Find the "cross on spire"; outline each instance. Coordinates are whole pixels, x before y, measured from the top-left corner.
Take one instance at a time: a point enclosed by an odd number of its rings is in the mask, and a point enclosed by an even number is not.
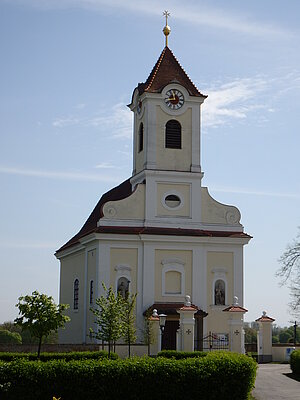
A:
[[[166,9],[163,13],[163,17],[164,15],[166,19],[166,25],[168,25],[168,18],[170,15],[170,14]]]
[[[163,17],[164,15],[166,19],[166,24],[164,28],[163,27],[163,32],[166,38],[165,45],[167,48],[168,44],[168,35],[170,34],[171,30],[169,26],[168,25],[168,18],[170,15],[170,14],[166,9],[163,13]]]

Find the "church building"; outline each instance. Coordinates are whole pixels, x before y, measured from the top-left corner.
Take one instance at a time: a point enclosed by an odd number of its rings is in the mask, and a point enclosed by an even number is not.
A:
[[[238,336],[241,345],[243,313],[247,311],[243,307],[243,247],[252,238],[245,233],[240,221],[241,215],[236,207],[223,204],[211,197],[207,187],[202,186],[203,173],[201,167],[201,106],[207,97],[192,82],[168,46],[167,40],[170,29],[166,23],[164,30],[166,44],[146,81],[137,85],[128,106],[134,115],[133,132],[133,171],[131,177],[102,196],[79,232],[58,250],[55,255],[60,261],[60,303],[71,304],[68,313],[71,320],[59,334],[59,343],[92,343],[88,330],[94,326],[94,316],[89,309],[94,306],[96,298],[103,294],[102,282],[124,295],[128,292],[137,293],[136,314],[137,331],[141,342],[146,310],[154,310],[167,316],[161,348],[179,349],[178,334],[182,316],[180,310],[193,309],[193,349],[203,349],[203,338],[207,337],[232,342]]]

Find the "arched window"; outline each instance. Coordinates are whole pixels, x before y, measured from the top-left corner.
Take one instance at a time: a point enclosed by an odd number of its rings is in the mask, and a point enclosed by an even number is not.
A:
[[[74,284],[74,288],[73,293],[74,297],[73,302],[73,308],[74,310],[78,310],[79,298],[79,280],[77,279],[75,279]]]
[[[128,296],[129,292],[129,284],[130,282],[126,277],[122,277],[118,279],[117,287],[117,291],[125,300]]]
[[[94,282],[92,279],[90,282],[90,304],[93,304],[94,298]]]
[[[215,298],[214,304],[217,305],[225,305],[225,284],[224,280],[220,279],[218,279],[217,281],[216,279],[214,290],[214,300]]]
[[[166,123],[165,134],[165,147],[168,148],[177,149],[181,149],[181,124],[176,120],[170,120]]]
[[[143,149],[143,145],[144,131],[143,123],[141,122],[139,127],[138,138],[138,150],[140,153]]]

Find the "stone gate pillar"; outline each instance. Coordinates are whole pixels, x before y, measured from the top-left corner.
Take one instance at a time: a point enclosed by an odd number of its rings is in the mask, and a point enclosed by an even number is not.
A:
[[[232,306],[230,306],[222,311],[230,313],[228,321],[229,329],[229,350],[235,352],[243,354],[245,352],[244,343],[244,331],[243,329],[244,315],[248,310],[238,305],[238,298],[234,295],[234,301]]]
[[[156,355],[160,350],[161,352],[161,333],[159,323],[159,317],[155,308],[152,315],[149,319],[149,320],[151,324],[150,333],[151,338],[149,338],[150,340],[150,355]]]
[[[255,321],[259,323],[259,330],[257,334],[258,363],[266,363],[272,361],[272,323],[276,320],[266,315],[268,314],[263,310],[262,316]]]
[[[186,299],[184,306],[176,310],[180,315],[180,326],[178,331],[177,340],[177,350],[182,351],[194,351],[194,343],[195,321],[194,314],[198,311],[197,307],[193,306],[191,303],[189,294],[188,296],[187,294]]]

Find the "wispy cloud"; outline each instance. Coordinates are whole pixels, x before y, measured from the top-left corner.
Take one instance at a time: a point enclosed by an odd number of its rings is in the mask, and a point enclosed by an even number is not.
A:
[[[300,75],[299,71],[283,71],[275,77],[257,76],[241,78],[234,78],[225,82],[215,82],[211,86],[206,88],[202,85],[196,82],[203,92],[209,95],[203,105],[203,112],[202,114],[203,122],[202,126],[205,133],[210,130],[208,129],[244,121],[248,118],[255,116],[255,124],[263,124],[267,122],[270,114],[273,114],[276,110],[276,102],[281,99],[284,94],[293,91],[298,91],[300,87]],[[119,102],[113,106],[110,110],[102,108],[100,112],[93,112],[88,115],[89,110],[85,109],[86,116],[81,116],[73,114],[65,117],[60,117],[55,119],[52,124],[57,128],[74,127],[78,126],[83,127],[95,128],[112,138],[119,139],[132,140],[132,113],[128,108],[125,103]],[[109,168],[109,165],[104,165],[100,168]]]
[[[57,128],[62,128],[74,126],[91,127],[97,128],[102,130],[108,133],[110,137],[117,138],[132,139],[132,112],[128,108],[125,103],[121,102],[116,104],[109,110],[101,110],[101,114],[95,113],[89,116],[84,116],[70,115],[56,118],[52,123],[53,126]]]
[[[288,93],[298,93],[300,88],[300,72],[295,70],[291,71],[287,70],[278,71],[276,76],[256,76],[231,80],[226,82],[218,82],[207,88],[204,88],[199,85],[204,93],[208,94],[208,98],[205,101],[203,107],[203,125],[204,131],[210,128],[214,128],[224,125],[231,124],[235,121],[242,122],[251,116],[255,116],[255,124],[266,123],[271,118],[270,115],[276,112],[276,105],[282,101],[282,97]]]
[[[217,127],[238,120],[246,119],[250,114],[262,108],[266,109],[270,108],[265,104],[261,104],[257,103],[257,96],[267,90],[269,82],[265,79],[259,77],[236,79],[226,83],[219,82],[208,88],[203,90],[209,95],[204,104],[203,121],[203,127],[208,128]],[[57,128],[74,127],[78,126],[85,127],[93,127],[107,133],[108,131],[110,137],[119,139],[120,138],[132,140],[132,112],[126,107],[125,103],[119,102],[113,106],[111,110],[101,110],[101,115],[93,114],[93,115],[81,117],[75,114],[64,117],[60,117],[55,119],[52,124]]]
[[[257,95],[267,90],[268,86],[268,81],[265,79],[256,77],[254,78],[250,78],[236,79],[230,82],[223,84],[216,84],[204,91],[209,95],[203,106],[205,111],[203,114],[203,126],[206,128],[214,127],[225,124],[233,120],[238,120],[245,119],[252,112],[258,109],[268,108],[266,104],[259,104],[257,101]]]
[[[86,105],[85,103],[80,103],[76,105],[76,108],[79,109],[83,109],[87,106]]]
[[[300,199],[300,194],[293,193],[279,192],[273,192],[261,191],[250,189],[242,188],[220,187],[212,185],[211,184],[210,191],[214,192],[231,193],[241,194],[246,195],[261,196],[270,197],[283,198],[296,199]]]
[[[112,107],[111,113],[107,115],[97,117],[96,116],[87,120],[88,126],[101,127],[110,132],[110,135],[116,138],[123,138],[132,139],[132,113],[124,103],[120,102]]]
[[[68,180],[77,181],[86,181],[107,182],[112,183],[119,182],[123,178],[117,177],[113,177],[107,174],[92,174],[76,172],[55,171],[51,171],[36,169],[30,169],[18,167],[14,167],[0,166],[0,173],[5,174],[17,175],[24,176],[41,178],[52,179]]]
[[[262,37],[266,37],[274,39],[282,38],[290,38],[294,33],[270,22],[258,22],[253,15],[252,19],[249,15],[231,11],[207,5],[207,3],[199,2],[187,5],[178,0],[165,1],[163,7],[160,0],[152,0],[150,6],[148,0],[132,0],[128,1],[120,0],[9,0],[9,3],[15,3],[32,6],[44,9],[57,9],[80,8],[102,12],[109,10],[123,11],[138,14],[156,15],[161,17],[162,7],[172,9],[172,18],[179,19],[196,26],[203,26],[225,31],[237,32],[251,36]]]
[[[57,118],[53,121],[52,125],[55,127],[62,128],[69,126],[73,126],[77,125],[81,123],[81,121],[80,119],[73,116],[69,116],[67,117],[63,117]]]
[[[22,239],[14,239],[13,241],[9,241],[1,240],[0,243],[0,248],[19,249],[26,249],[30,250],[35,249],[54,249],[54,250],[58,247],[58,243],[56,242],[43,242],[36,240],[37,241],[34,240],[30,241]]]
[[[98,164],[94,167],[97,169],[120,169],[121,167],[111,164],[107,163],[102,163]]]

